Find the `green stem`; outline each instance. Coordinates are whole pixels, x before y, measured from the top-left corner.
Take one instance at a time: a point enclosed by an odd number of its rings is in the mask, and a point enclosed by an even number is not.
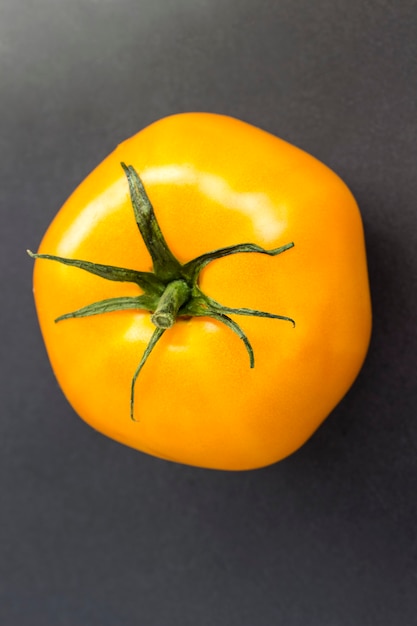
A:
[[[163,329],[167,329],[173,326],[175,322],[181,306],[187,302],[190,296],[191,291],[187,284],[184,280],[177,280],[168,284],[164,292],[160,298],[156,309],[151,318],[151,320],[156,327]]]

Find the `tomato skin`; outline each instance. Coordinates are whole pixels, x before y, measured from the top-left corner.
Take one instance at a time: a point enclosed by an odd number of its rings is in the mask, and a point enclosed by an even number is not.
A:
[[[162,458],[208,468],[239,470],[261,467],[285,458],[307,440],[346,393],[359,372],[368,348],[371,330],[371,310],[363,230],[359,211],[351,192],[334,172],[305,152],[264,131],[230,117],[205,113],[184,113],[159,120],[116,148],[81,184],[62,207],[43,238],[39,252],[151,272],[152,263],[134,219],[127,183],[120,162],[132,164],[139,173],[154,207],[162,231],[174,255],[183,263],[217,248],[251,241],[270,250],[292,241],[295,247],[276,257],[253,254],[239,254],[214,261],[201,274],[200,289],[228,307],[251,307],[292,317],[296,327],[279,320],[248,317],[238,318],[254,349],[255,367],[251,369],[241,341],[230,329],[210,318],[179,319],[163,336],[138,377],[135,413],[138,423],[129,420],[129,391],[133,374],[154,329],[147,311],[121,311],[55,323],[56,317],[102,299],[141,293],[135,284],[110,282],[76,268],[36,259],[34,273],[34,293],[40,325],[52,367],[62,390],[75,410],[90,426],[122,443]]]

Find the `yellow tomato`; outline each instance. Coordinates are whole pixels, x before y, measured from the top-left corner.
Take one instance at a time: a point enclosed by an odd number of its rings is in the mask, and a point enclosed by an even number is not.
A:
[[[305,152],[260,129],[230,117],[204,113],[186,113],[159,120],[117,147],[79,186],[58,213],[43,238],[35,264],[34,292],[40,325],[52,366],[61,388],[76,412],[91,426],[118,441],[162,458],[202,467],[235,470],[255,468],[271,464],[295,451],[310,437],[351,386],[365,358],[371,332],[371,311],[363,230],[359,211],[351,192],[334,172]]]

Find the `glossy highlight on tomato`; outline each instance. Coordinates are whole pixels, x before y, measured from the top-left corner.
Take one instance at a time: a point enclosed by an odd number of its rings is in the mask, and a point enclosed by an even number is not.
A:
[[[274,463],[300,448],[350,388],[360,369],[367,351],[371,329],[371,310],[363,230],[359,211],[351,192],[336,174],[313,157],[273,135],[234,118],[209,113],[185,113],[161,119],[118,146],[76,189],[50,225],[35,256],[34,292],[39,321],[52,367],[63,391],[76,412],[94,428],[124,444],[165,459],[203,467],[232,470],[252,469]]]

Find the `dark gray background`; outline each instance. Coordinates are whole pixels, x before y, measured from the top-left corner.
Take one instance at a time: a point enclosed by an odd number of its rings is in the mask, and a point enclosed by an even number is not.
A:
[[[415,1],[315,0],[0,0],[0,173],[1,257],[0,584],[0,623],[5,626],[315,626],[408,626],[417,624],[417,426],[416,349],[417,194],[416,71],[417,5]],[[74,415],[53,378],[39,332],[31,294],[32,264],[23,251],[37,246],[52,217],[76,185],[118,143],[160,116],[187,110],[206,110],[234,115],[285,138],[320,158],[344,178],[359,201],[365,225],[374,312],[374,331],[369,357],[353,389],[311,440],[297,454],[274,466],[253,472],[227,473],[174,465],[135,452],[97,434]]]

